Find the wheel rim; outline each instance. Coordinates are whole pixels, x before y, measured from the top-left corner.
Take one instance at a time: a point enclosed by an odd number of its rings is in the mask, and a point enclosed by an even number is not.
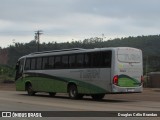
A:
[[[31,85],[29,85],[27,91],[29,96],[30,94],[31,96],[34,95],[34,92]]]
[[[70,95],[73,99],[76,95],[76,90],[75,89],[71,89],[70,91]]]
[[[32,93],[32,87],[30,85],[28,88],[28,93]]]
[[[75,99],[76,99],[78,93],[77,89],[75,85],[71,85],[69,88],[69,94],[70,98]]]

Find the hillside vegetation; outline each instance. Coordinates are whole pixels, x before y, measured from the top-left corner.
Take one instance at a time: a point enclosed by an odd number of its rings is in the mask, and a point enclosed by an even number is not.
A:
[[[156,71],[160,71],[160,35],[152,35],[148,36],[139,36],[135,37],[119,38],[114,39],[105,41],[101,38],[96,37],[78,41],[67,42],[59,43],[55,42],[43,43],[40,44],[40,51],[56,50],[60,49],[79,48],[83,48],[88,49],[92,48],[111,47],[132,47],[141,49],[143,52],[143,57],[144,61],[143,62],[144,66],[144,71],[146,72]],[[35,41],[31,41],[31,42],[23,44],[24,43],[15,43],[15,45],[12,45],[6,48],[8,52],[8,57],[7,66],[15,66],[17,59],[24,55],[37,51],[37,44]],[[147,71],[145,71],[146,69],[147,66]],[[147,60],[147,64],[146,66],[146,62]]]

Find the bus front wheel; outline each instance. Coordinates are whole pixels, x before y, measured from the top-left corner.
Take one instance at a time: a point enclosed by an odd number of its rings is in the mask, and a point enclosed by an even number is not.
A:
[[[77,86],[73,84],[69,85],[68,91],[69,95],[69,97],[72,99],[80,99],[84,96],[83,95],[78,93]]]
[[[105,94],[94,94],[96,95],[91,95],[93,100],[100,100],[104,98]]]
[[[35,95],[35,92],[34,92],[31,84],[29,84],[31,83],[27,84],[27,88],[26,89],[29,96],[31,96]]]
[[[49,94],[52,98],[53,97],[56,95],[56,92],[49,92]]]

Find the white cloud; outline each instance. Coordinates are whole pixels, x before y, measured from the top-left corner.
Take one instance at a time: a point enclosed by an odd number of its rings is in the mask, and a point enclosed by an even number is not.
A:
[[[136,0],[132,1],[126,0],[1,0],[0,5],[0,46],[8,46],[8,44],[12,44],[12,39],[16,39],[17,42],[28,42],[34,38],[34,31],[39,30],[43,30],[44,34],[41,36],[44,36],[46,42],[55,40],[62,41],[69,41],[73,39],[77,40],[89,37],[102,36],[100,35],[105,34],[107,38],[111,38],[125,36],[148,35],[153,34],[157,34],[160,30],[160,19],[159,12],[160,14],[159,0]]]
[[[12,25],[12,22],[3,20],[0,20],[0,28],[3,29],[7,28]]]

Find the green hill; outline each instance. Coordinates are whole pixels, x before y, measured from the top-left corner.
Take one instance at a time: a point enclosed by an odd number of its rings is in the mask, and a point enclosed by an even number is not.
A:
[[[40,44],[40,51],[55,50],[59,49],[78,48],[84,48],[88,49],[92,48],[111,47],[133,47],[141,49],[143,51],[144,67],[146,66],[146,60],[148,60],[147,62],[148,72],[151,71],[160,71],[160,35],[152,35],[148,36],[141,36],[133,37],[121,38],[117,38],[112,40],[104,41],[102,38],[98,38],[98,37],[86,39],[82,41],[67,42],[61,43],[54,42],[50,43],[44,43]],[[21,43],[15,43],[15,45],[10,46],[7,48],[6,48],[8,52],[8,58],[9,56],[7,63],[9,66],[13,66],[15,65],[18,58],[24,55],[37,51],[37,44],[35,41],[31,41],[31,42],[23,44]]]

